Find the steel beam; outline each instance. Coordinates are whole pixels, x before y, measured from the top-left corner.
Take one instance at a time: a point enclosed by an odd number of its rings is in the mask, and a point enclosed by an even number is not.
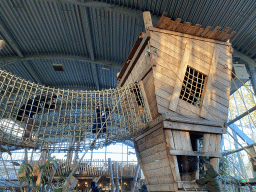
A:
[[[13,38],[5,28],[0,21],[0,32],[4,39],[7,44],[16,52],[19,57],[24,57],[16,43],[14,39]]]
[[[24,67],[28,72],[34,80],[36,84],[37,83],[38,83],[42,85],[42,83],[36,74],[33,68],[32,68],[30,63],[28,62],[30,61],[25,61],[27,60],[23,61],[22,63]]]
[[[239,152],[246,149],[256,146],[256,143],[254,143],[254,144],[239,148],[239,149],[229,151],[225,152],[222,153],[222,156],[226,156],[234,153]]]
[[[246,145],[251,145],[255,143],[241,130],[234,124],[232,124],[228,126],[231,128],[232,132],[233,131],[244,141],[248,144]]]
[[[92,62],[91,58],[86,57],[82,56],[67,55],[63,55],[57,54],[55,55],[36,55],[26,56],[22,58],[16,56],[14,57],[6,57],[0,58],[0,61],[3,63],[0,63],[0,67],[3,66],[5,66],[16,62],[20,62],[32,60],[37,60],[52,59],[56,59],[73,60],[85,62]],[[115,67],[121,69],[123,65],[119,63],[111,63],[103,60],[99,60],[95,59],[94,62],[96,64],[106,65],[110,67]]]
[[[19,57],[20,58],[24,59],[24,56],[15,42],[15,41],[8,32],[5,28],[1,23],[0,21],[0,32],[4,38],[4,39],[11,48],[16,52]],[[29,63],[28,63],[25,59],[22,63],[24,67],[32,77],[36,83],[40,83],[41,85],[41,81],[38,78],[34,71],[31,67]]]
[[[242,114],[238,116],[234,119],[228,122],[227,124],[228,126],[234,123],[239,120],[245,116],[250,114],[252,112],[256,110],[256,106],[253,107],[247,111]]]
[[[241,154],[240,153],[236,153],[239,163],[243,176],[243,177],[247,178],[248,177],[245,169],[244,164],[242,160]],[[237,134],[233,129],[232,132],[233,136],[237,141],[238,139],[237,138]],[[238,149],[238,145],[235,141],[234,143],[235,149]]]
[[[92,73],[93,71],[93,76],[96,87],[98,90],[100,89],[99,84],[98,75],[95,63],[94,64],[95,58],[94,49],[92,37],[90,23],[88,13],[88,8],[86,7],[81,7],[80,10],[81,17],[82,21],[82,25],[84,29],[86,42],[89,49],[89,51],[92,63],[91,62]]]
[[[243,80],[235,78],[231,81],[231,85],[230,94],[231,95],[238,89],[244,85],[242,84],[244,84],[249,80],[247,79],[241,79]]]
[[[77,0],[63,0],[60,2],[68,4],[85,6],[91,8],[103,9],[106,11],[117,13],[133,17],[140,19],[143,21],[143,14],[142,16],[143,11],[139,11],[134,9],[129,8],[111,4],[106,3],[102,2],[98,2],[93,0],[82,0],[82,2]],[[159,21],[160,17],[159,17],[152,15],[151,16],[152,20],[155,24]],[[41,1],[52,2],[59,2],[59,0],[43,0]]]

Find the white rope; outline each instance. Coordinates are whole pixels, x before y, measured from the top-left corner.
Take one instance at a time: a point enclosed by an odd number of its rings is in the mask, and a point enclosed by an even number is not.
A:
[[[15,174],[17,178],[19,183],[20,191],[22,192],[22,185],[20,184],[20,180],[18,175],[14,164],[12,163],[15,173]],[[10,155],[11,161],[12,162],[13,162],[12,155]]]
[[[11,179],[7,170],[4,160],[2,156],[2,153],[0,149],[0,156],[2,160],[4,167],[6,173],[10,184],[13,192],[15,192],[15,191],[12,184]]]
[[[99,134],[103,129],[104,124],[108,121],[107,120],[111,115],[111,114],[113,111],[117,106],[122,98],[122,97],[124,94],[119,98],[119,100],[110,112],[110,113],[107,118],[105,122],[103,123],[101,123],[101,127],[90,144],[87,148],[84,153],[80,159],[78,163],[74,164],[76,165],[74,166],[72,171],[69,176],[69,180],[71,177],[71,175],[72,177],[74,173],[80,164],[82,160],[86,154],[87,152],[93,144],[95,141],[96,143],[97,138]]]
[[[140,92],[140,87],[135,83],[114,89],[99,91],[81,91],[77,92],[66,90],[54,89],[31,83],[18,78],[6,72],[1,70],[0,77],[0,83],[4,88],[0,94],[0,120],[0,143],[13,146],[25,146],[37,148],[45,143],[49,144],[51,149],[67,149],[71,143],[77,143],[77,139],[81,143],[80,148],[76,144],[78,150],[84,149],[88,145],[95,135],[93,131],[97,131],[103,122],[104,130],[98,135],[101,139],[97,141],[97,147],[105,145],[102,140],[106,128],[108,133],[106,142],[112,142],[121,141],[131,137],[143,128],[143,124],[147,124],[149,120],[145,107],[143,95]],[[22,134],[27,129],[23,126],[28,126],[28,122],[16,121],[16,116],[21,107],[26,108],[28,104],[29,99],[33,101],[31,105],[36,109],[35,114],[32,118],[34,121],[30,135],[34,134],[32,140],[27,146],[18,135]],[[58,99],[54,108],[50,110],[40,106],[33,106],[35,96],[40,97],[43,95],[58,95]],[[114,109],[112,117],[105,123],[106,119],[109,114],[106,109],[111,109],[118,101],[124,93],[124,99]],[[139,114],[139,105],[137,102],[141,103],[144,110],[144,114]],[[13,101],[11,107],[5,103],[11,100]],[[30,116],[32,112],[32,107],[28,107]],[[99,107],[100,115],[97,114],[96,107]],[[41,107],[41,111],[38,115],[38,107]],[[16,134],[14,134],[14,128]],[[39,100],[37,103],[40,104]]]

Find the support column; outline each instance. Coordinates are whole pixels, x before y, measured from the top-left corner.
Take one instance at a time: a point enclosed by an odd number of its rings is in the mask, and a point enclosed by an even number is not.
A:
[[[240,167],[242,171],[243,177],[248,178],[246,171],[244,167],[244,165],[242,160],[241,155],[238,151],[236,154],[238,158]],[[232,130],[233,137],[237,140],[238,140],[237,137],[236,133],[234,133],[236,132]],[[234,142],[235,149],[238,149],[238,146],[236,142]]]
[[[118,164],[119,163],[115,162],[116,172],[116,192],[119,192],[119,175],[118,170],[119,172],[118,168]]]
[[[140,165],[138,163],[137,168],[136,175],[135,175],[133,183],[131,190],[131,192],[135,192],[135,190],[137,182],[140,169]]]
[[[113,173],[112,165],[111,158],[108,158],[109,168],[110,178],[111,182],[111,186],[112,192],[115,192],[115,187]]]

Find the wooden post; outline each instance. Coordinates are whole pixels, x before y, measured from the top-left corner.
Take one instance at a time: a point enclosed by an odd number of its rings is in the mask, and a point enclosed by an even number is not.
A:
[[[140,169],[140,165],[138,163],[136,172],[133,183],[131,190],[131,192],[135,192],[135,188],[136,186],[139,173]]]
[[[0,41],[0,51],[5,45],[5,41],[1,40]]]
[[[208,113],[208,108],[211,104],[211,99],[212,85],[214,81],[218,59],[219,58],[220,50],[217,48],[215,48],[214,53],[212,59],[212,61],[209,76],[208,74],[207,82],[205,90],[205,93],[203,99],[203,107],[201,109],[200,113],[201,117],[206,117]]]
[[[48,145],[44,144],[41,154],[41,160],[42,158],[41,162],[38,163],[42,166],[43,165],[44,165],[46,159],[47,149],[46,150],[47,146]],[[39,174],[36,182],[37,187],[40,183],[41,181],[41,176],[43,172],[43,170],[41,170],[40,175]]]
[[[28,163],[28,150],[26,146],[25,150],[24,159],[25,163]]]
[[[175,150],[174,142],[173,140],[173,136],[171,130],[165,130],[165,134],[167,146],[168,152],[168,158],[170,165],[172,169],[173,175],[175,181],[179,181],[181,180],[180,177],[179,169],[177,160],[177,156],[171,155],[170,154],[169,150]]]
[[[116,191],[119,192],[119,177],[118,168],[118,164],[119,163],[115,162],[116,172]]]
[[[182,88],[184,77],[187,67],[191,53],[192,49],[192,43],[187,41],[185,51],[181,62],[180,67],[178,74],[177,80],[174,88],[172,96],[171,95],[169,99],[170,101],[169,109],[173,111],[176,111],[178,105],[178,101],[180,96],[180,93]]]
[[[24,160],[27,165],[28,161],[28,150],[26,146],[25,148],[24,151],[25,149]],[[25,183],[25,186],[24,191],[30,191],[29,186],[29,180],[27,179]]]
[[[109,168],[110,178],[111,182],[111,186],[112,192],[115,192],[115,188],[114,181],[113,172],[111,158],[108,158]]]
[[[149,11],[145,11],[147,12],[143,12],[144,26],[145,24],[146,31],[149,27],[153,27],[151,16]]]
[[[73,150],[69,149],[67,155],[67,161],[70,161],[71,163],[72,159],[72,151]]]
[[[73,164],[76,164],[77,163],[78,153],[80,146],[80,141],[78,141],[77,144],[74,157],[73,162]]]

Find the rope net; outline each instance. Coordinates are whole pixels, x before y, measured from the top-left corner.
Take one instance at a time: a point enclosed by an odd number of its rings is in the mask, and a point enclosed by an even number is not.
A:
[[[0,72],[0,144],[11,146],[22,146],[39,147],[48,144],[49,148],[60,149],[78,150],[87,147],[96,136],[97,140],[93,143],[93,148],[98,148],[111,143],[128,139],[132,137],[147,125],[149,121],[139,83],[134,83],[120,88],[98,91],[79,91],[51,88],[26,81],[2,70]]]
[[[198,104],[198,99],[201,99],[203,93],[203,89],[206,81],[206,76],[193,68],[187,67],[183,82],[181,91],[180,95],[180,99],[182,99],[193,105],[195,105],[199,106],[200,104],[199,102]]]

